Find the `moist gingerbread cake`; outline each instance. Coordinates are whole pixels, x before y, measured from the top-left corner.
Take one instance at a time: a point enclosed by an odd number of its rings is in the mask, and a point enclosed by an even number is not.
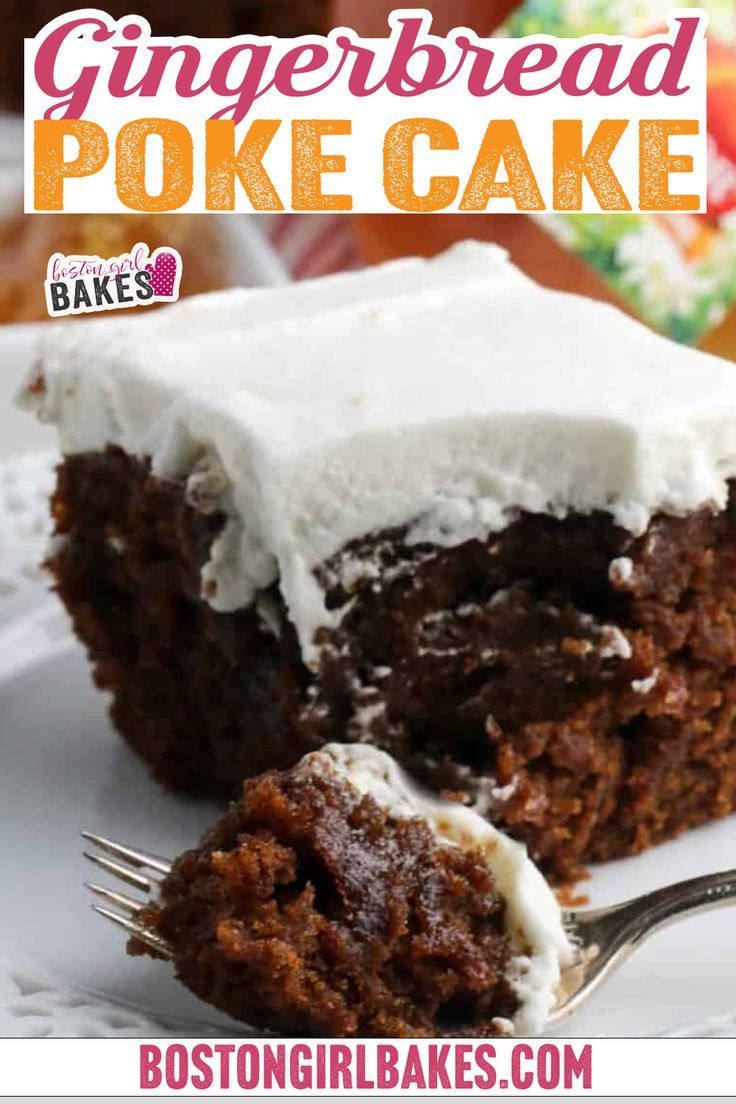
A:
[[[51,328],[25,393],[42,418],[58,423],[64,459],[53,504],[57,536],[49,559],[58,589],[90,654],[99,686],[112,692],[114,724],[167,785],[199,792],[236,795],[244,776],[289,765],[330,741],[361,741],[387,750],[422,783],[467,802],[527,845],[546,873],[567,880],[586,862],[632,854],[736,806],[736,379],[731,364],[667,341],[609,306],[538,287],[493,247],[467,243],[430,262],[409,261],[272,291],[238,291],[197,298],[137,320]]]
[[[401,1037],[478,1036],[540,1032],[554,1003],[564,967],[574,959],[555,897],[522,849],[469,810],[431,798],[409,783],[386,754],[366,746],[331,745],[284,772],[268,772],[244,784],[242,797],[194,849],[179,858],[163,884],[159,901],[143,914],[140,921],[168,943],[178,978],[193,992],[242,1022],[288,1035]],[[131,942],[131,953],[152,953],[138,941]]]

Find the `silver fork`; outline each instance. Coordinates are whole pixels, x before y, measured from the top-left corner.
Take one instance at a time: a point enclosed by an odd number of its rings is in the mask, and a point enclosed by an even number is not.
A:
[[[83,856],[97,867],[147,896],[146,900],[137,899],[89,881],[84,884],[94,895],[108,904],[93,904],[94,911],[115,924],[167,959],[173,959],[173,950],[164,939],[141,922],[139,918],[146,906],[156,899],[152,894],[171,871],[172,863],[160,856],[124,845],[84,830],[81,837],[96,848],[99,853],[85,850]],[[114,910],[107,905],[113,905],[118,911]]]
[[[728,905],[736,898],[736,869],[700,876],[665,886],[643,895],[615,905],[581,911],[568,909],[563,913],[567,929],[578,950],[579,960],[563,973],[559,1001],[549,1017],[549,1024],[556,1024],[571,1015],[614,969],[623,963],[635,949],[654,933],[681,919]]]
[[[736,898],[736,869],[694,878],[667,886],[616,905],[587,910],[565,910],[563,914],[566,928],[577,950],[576,961],[563,972],[558,1002],[550,1014],[549,1025],[556,1024],[571,1015],[608,975],[653,933],[680,919],[727,905]],[[85,851],[85,856],[98,867],[146,895],[149,899],[171,869],[172,862],[155,854],[133,848],[88,832],[83,832],[82,837],[96,848],[97,852]],[[94,910],[129,933],[167,959],[173,958],[173,951],[167,942],[138,919],[149,901],[137,899],[88,881],[86,887],[106,904],[93,904]]]

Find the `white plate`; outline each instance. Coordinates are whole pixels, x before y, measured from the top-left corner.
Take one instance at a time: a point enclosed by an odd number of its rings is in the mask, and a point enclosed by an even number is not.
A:
[[[181,1035],[227,1030],[226,1021],[182,990],[165,964],[125,957],[122,935],[91,912],[81,883],[89,873],[81,856],[80,831],[85,827],[171,856],[195,842],[216,813],[214,805],[163,793],[150,779],[145,768],[109,728],[104,697],[92,689],[86,659],[66,630],[64,618],[49,598],[38,591],[7,604],[0,628],[0,836],[0,939],[22,961],[35,963],[67,992],[91,992],[114,1004],[138,1008],[154,1021],[175,1021]],[[680,1023],[693,1023],[692,1033],[729,1033],[731,1014],[736,1006],[736,912],[724,910],[683,922],[651,939],[559,1034],[614,1036],[659,1033]],[[641,857],[599,867],[585,888],[594,904],[618,900],[677,879],[733,865],[736,854],[736,822],[733,818],[694,832]],[[8,1016],[4,1026],[0,1009],[0,1034],[25,1034],[25,1021]],[[708,1026],[711,1017],[725,1018],[720,1024]],[[53,1030],[64,1030],[64,1016]]]

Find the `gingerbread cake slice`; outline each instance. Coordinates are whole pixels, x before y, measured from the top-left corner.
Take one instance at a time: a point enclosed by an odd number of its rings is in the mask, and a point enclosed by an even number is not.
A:
[[[539,1034],[557,998],[562,972],[575,958],[555,896],[522,847],[463,805],[438,799],[414,786],[388,755],[366,745],[330,745],[284,772],[269,772],[244,783],[243,794],[196,848],[179,857],[162,886],[159,901],[147,909],[141,920],[170,946],[177,977],[196,994],[250,1026],[290,1035],[408,1037]],[[134,939],[131,953],[152,953]]]
[[[57,534],[49,560],[58,590],[92,659],[98,685],[112,693],[112,719],[168,786],[233,796],[246,776],[289,765],[331,741],[361,741],[385,749],[424,784],[473,805],[523,842],[545,871],[566,879],[588,861],[630,854],[736,807],[736,371],[732,364],[668,341],[610,306],[542,288],[520,272],[493,246],[466,243],[431,261],[409,260],[347,275],[269,290],[241,290],[200,297],[137,319],[49,326],[23,400],[58,427],[63,457],[53,507]]]

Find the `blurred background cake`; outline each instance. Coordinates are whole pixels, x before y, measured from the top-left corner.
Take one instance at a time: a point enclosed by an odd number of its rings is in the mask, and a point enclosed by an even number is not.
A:
[[[238,266],[231,256],[232,245],[220,219],[205,215],[180,214],[176,215],[121,214],[113,215],[24,215],[22,211],[22,137],[20,123],[23,93],[23,38],[34,36],[48,21],[74,7],[65,0],[32,0],[22,3],[12,0],[4,8],[4,36],[0,51],[0,107],[6,111],[0,122],[0,323],[40,321],[47,317],[43,283],[49,258],[54,252],[111,257],[127,251],[141,240],[152,250],[161,245],[174,246],[183,255],[182,296],[221,288],[238,281]],[[298,35],[328,27],[325,0],[265,0],[212,0],[206,5],[181,4],[174,0],[106,0],[100,6],[116,19],[133,12],[148,19],[155,34],[213,37],[250,33],[262,35]]]
[[[327,24],[327,0],[208,0],[207,4],[180,3],[176,0],[106,0],[98,6],[116,19],[134,13],[148,19],[155,35],[187,35],[207,37],[225,37],[238,34],[293,36],[324,29]],[[8,0],[3,6],[3,43],[0,49],[0,101],[3,106],[22,110],[23,80],[22,71],[23,39],[32,37],[50,20],[75,8],[66,0]]]
[[[19,215],[0,224],[0,323],[39,321],[47,317],[43,280],[50,255],[55,252],[71,255],[114,257],[126,252],[139,241],[145,242],[152,252],[159,246],[174,246],[180,253],[183,261],[182,294],[191,294],[218,289],[227,285],[229,268],[224,262],[224,243],[220,222],[204,215],[181,215],[174,217],[146,215]]]

